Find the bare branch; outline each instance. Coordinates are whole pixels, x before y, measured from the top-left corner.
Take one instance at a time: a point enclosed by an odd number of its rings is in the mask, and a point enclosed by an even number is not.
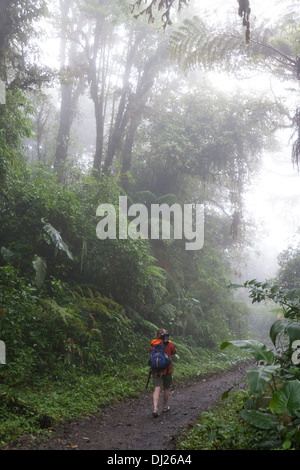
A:
[[[153,12],[153,8],[157,6],[157,10],[160,11],[165,10],[161,17],[163,24],[164,30],[167,26],[172,24],[170,17],[171,8],[178,2],[177,10],[180,11],[184,5],[188,5],[189,0],[151,0],[148,6],[134,15],[134,18],[137,18],[145,14],[148,16],[148,23],[154,23],[155,19]],[[137,10],[139,10],[141,6],[142,0],[136,0],[131,6],[131,12],[133,13]],[[146,5],[148,0],[145,0]]]

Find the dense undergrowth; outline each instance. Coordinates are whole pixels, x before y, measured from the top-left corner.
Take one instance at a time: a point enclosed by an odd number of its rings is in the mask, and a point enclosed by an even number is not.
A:
[[[275,429],[271,433],[269,429],[259,429],[246,422],[239,413],[244,409],[244,402],[247,392],[241,391],[236,393],[226,400],[221,402],[217,405],[202,413],[201,417],[193,428],[184,432],[177,441],[177,450],[257,450],[282,449],[282,443],[280,439],[280,433]]]
[[[126,311],[120,304],[90,288],[71,287],[52,279],[52,296],[40,293],[11,264],[0,268],[1,296],[1,339],[6,344],[6,364],[0,365],[0,441],[2,446],[17,439],[24,434],[36,434],[51,430],[60,423],[88,414],[93,414],[114,401],[137,395],[145,390],[148,374],[147,360],[150,342],[158,327],[130,309]],[[204,375],[231,367],[240,360],[240,354],[221,352],[217,347],[208,349],[191,337],[171,336],[178,349],[178,354],[174,359],[174,379],[178,382],[188,380],[191,376]]]
[[[177,442],[177,449],[180,450],[291,450],[299,450],[299,436],[291,443],[286,437],[292,429],[290,420],[282,418],[282,421],[271,428],[263,425],[263,419],[260,425],[254,425],[248,422],[242,417],[241,413],[245,408],[245,401],[248,395],[247,391],[239,391],[210,409],[202,413],[197,422],[193,427],[180,435]]]

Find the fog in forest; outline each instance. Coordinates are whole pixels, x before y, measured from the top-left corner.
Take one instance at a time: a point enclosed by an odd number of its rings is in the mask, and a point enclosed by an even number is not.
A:
[[[276,347],[277,334],[290,334],[289,340],[299,339],[300,237],[300,109],[299,100],[300,66],[300,1],[216,0],[57,0],[1,1],[0,23],[0,340],[6,348],[7,364],[0,356],[0,377],[7,389],[0,396],[5,401],[15,385],[28,392],[31,404],[30,385],[57,393],[56,385],[66,394],[65,384],[82,380],[76,400],[73,395],[63,411],[51,408],[49,422],[54,422],[79,400],[78,410],[110,403],[107,397],[126,398],[142,388],[137,377],[147,370],[150,339],[163,327],[179,347],[174,362],[178,380],[231,368],[241,362],[240,351],[226,349],[232,342],[248,346],[248,338]],[[91,401],[85,399],[81,385],[87,382]],[[269,353],[267,366],[273,368],[273,353]],[[0,443],[6,439],[0,428]]]
[[[263,151],[261,159],[261,167],[251,180],[245,195],[245,215],[251,219],[255,227],[252,237],[252,245],[247,254],[247,262],[240,267],[240,280],[251,278],[263,279],[275,277],[278,268],[277,256],[289,245],[297,243],[297,233],[299,225],[299,171],[291,162],[292,128],[287,130],[278,130],[278,147],[271,152]],[[290,81],[272,74],[272,70],[264,70],[260,66],[256,70],[246,71],[245,77],[237,78],[235,74],[230,74],[228,69],[224,72],[216,70],[201,70],[189,70],[186,75],[190,85],[190,80],[196,86],[202,83],[210,83],[226,93],[231,93],[238,88],[249,94],[259,91],[276,99],[283,99],[287,104],[289,110],[293,111],[299,85],[294,80]],[[72,126],[72,139],[70,145],[70,157],[88,169],[91,165],[95,149],[96,133],[93,104],[87,91],[79,98],[77,113]],[[214,28],[221,28],[229,24],[229,28],[234,27],[242,36],[243,30],[240,19],[236,14],[236,7],[231,0],[213,2],[208,1],[192,2],[178,14],[175,7],[171,11],[173,24],[171,28],[197,15]],[[43,33],[40,45],[42,52],[40,60],[47,66],[59,69],[61,37],[53,25],[53,18],[42,22]],[[286,6],[279,2],[264,2],[263,5],[257,1],[252,7],[252,25],[263,24],[268,26],[277,22],[282,15],[300,9],[297,1]],[[59,111],[59,89],[56,87],[48,91],[52,104],[57,114]],[[160,15],[157,16],[153,29],[160,37],[167,33],[162,33]],[[113,48],[124,47],[121,31],[120,42],[115,44]],[[76,17],[71,22],[71,28],[76,29]],[[57,13],[58,5],[53,4],[50,9]],[[251,45],[247,53],[251,55]],[[137,20],[143,22],[142,17]],[[127,2],[129,7],[132,2]],[[171,87],[168,92],[172,93]]]

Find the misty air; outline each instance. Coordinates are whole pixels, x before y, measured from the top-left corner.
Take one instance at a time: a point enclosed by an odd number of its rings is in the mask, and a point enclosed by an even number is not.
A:
[[[215,0],[0,0],[0,450],[99,450],[101,463],[136,467],[197,464],[201,451],[244,450],[300,450],[300,106],[299,99],[300,65],[300,1]]]

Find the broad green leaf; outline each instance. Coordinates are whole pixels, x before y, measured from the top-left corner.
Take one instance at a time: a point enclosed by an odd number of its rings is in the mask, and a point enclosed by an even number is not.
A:
[[[275,392],[272,398],[269,406],[272,413],[285,413],[289,415],[294,415],[296,411],[300,409],[300,380],[293,380],[295,381],[286,382],[279,391]]]
[[[272,364],[274,360],[274,355],[272,351],[268,349],[264,344],[254,340],[232,340],[234,341],[223,342],[220,347],[221,351],[230,345],[232,345],[251,352],[257,361],[263,361],[269,363],[267,364]]]
[[[222,394],[221,397],[222,400],[226,399],[229,395],[230,391],[234,388],[233,386],[231,387]]]
[[[294,321],[290,323],[290,324],[287,328],[287,332],[289,337],[290,343],[292,343],[297,340],[300,340],[300,322]]]
[[[262,284],[255,279],[253,279],[251,280],[246,282],[245,285],[245,286],[249,285],[253,285],[256,284],[254,285],[259,286]]]
[[[272,366],[268,365],[267,366],[261,365],[247,371],[247,378],[248,382],[251,392],[257,397],[263,394],[265,387],[272,377],[274,373],[281,365],[276,365]]]
[[[47,266],[45,258],[35,255],[35,256],[32,262],[34,268],[36,272],[36,281],[38,289],[40,289],[43,283],[46,274]]]
[[[271,325],[270,332],[270,337],[274,345],[276,345],[276,340],[278,336],[279,335],[285,332],[287,325],[289,321],[285,318],[280,318]]]
[[[283,450],[287,450],[291,447],[291,443],[292,444],[290,440],[287,440],[283,443],[282,448]]]
[[[57,249],[64,251],[71,260],[73,260],[73,256],[69,249],[67,244],[63,241],[61,235],[50,223],[46,223],[43,227],[44,231],[47,233]],[[44,222],[43,218],[41,222]]]
[[[280,286],[278,285],[273,285],[270,289],[270,293],[273,295],[278,292],[280,291]]]
[[[276,340],[279,334],[287,334],[291,343],[296,340],[300,340],[300,322],[298,322],[294,320],[290,320],[286,318],[283,318],[279,319],[273,323],[270,329],[270,337],[274,345],[276,344]]]
[[[245,421],[258,428],[263,429],[270,429],[274,428],[277,424],[277,418],[270,414],[262,412],[255,410],[248,410],[244,409],[240,411],[240,414]]]

